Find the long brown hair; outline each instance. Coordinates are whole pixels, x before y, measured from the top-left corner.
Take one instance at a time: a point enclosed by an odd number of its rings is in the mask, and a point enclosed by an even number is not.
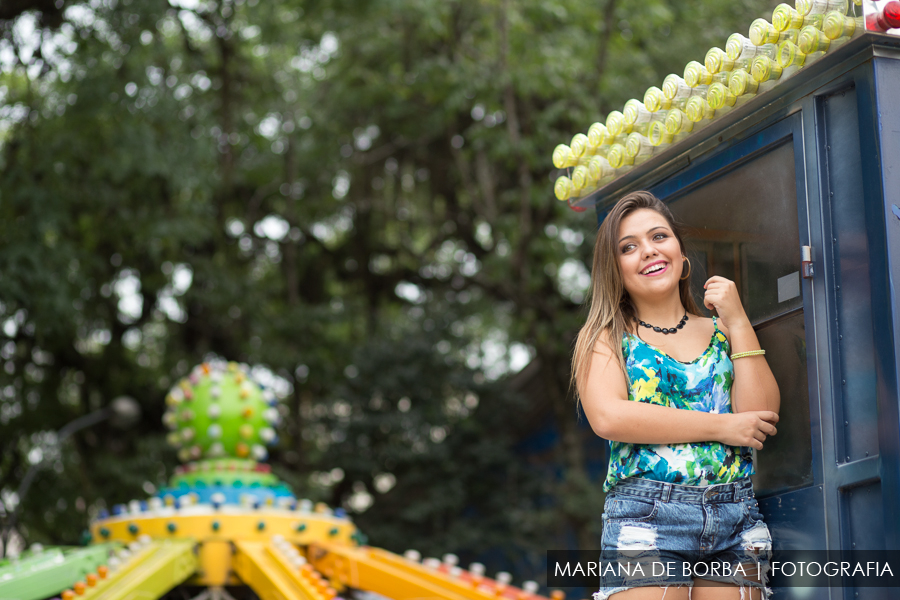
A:
[[[666,219],[676,238],[684,256],[685,246],[681,230],[668,207],[648,191],[636,191],[625,196],[612,208],[599,228],[594,249],[591,289],[589,293],[590,305],[588,317],[577,338],[572,363],[571,381],[579,398],[589,370],[596,343],[603,336],[605,342],[617,357],[620,367],[628,380],[622,348],[622,339],[625,331],[633,331],[633,325],[636,319],[636,309],[624,286],[624,280],[618,258],[618,235],[621,222],[626,216],[639,209],[654,210]],[[679,289],[681,302],[689,314],[700,315],[691,291],[690,278],[680,280]]]

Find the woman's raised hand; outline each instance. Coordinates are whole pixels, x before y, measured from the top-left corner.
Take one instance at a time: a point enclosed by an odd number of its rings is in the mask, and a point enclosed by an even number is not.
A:
[[[710,310],[715,309],[723,324],[729,329],[746,321],[747,317],[740,300],[736,285],[733,281],[719,276],[713,276],[704,283],[705,294],[704,299],[704,306]]]
[[[770,411],[749,411],[740,413],[721,415],[727,418],[718,441],[724,444],[734,446],[749,446],[762,451],[764,441],[778,432],[775,426],[779,419],[777,413]]]

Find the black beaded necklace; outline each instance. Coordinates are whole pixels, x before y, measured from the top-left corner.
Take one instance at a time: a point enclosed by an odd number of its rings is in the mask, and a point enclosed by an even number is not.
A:
[[[686,311],[684,315],[677,326],[673,328],[663,328],[649,324],[639,319],[639,324],[654,331],[658,333],[669,334],[674,334],[678,332],[678,330],[683,329],[684,326],[688,319]]]

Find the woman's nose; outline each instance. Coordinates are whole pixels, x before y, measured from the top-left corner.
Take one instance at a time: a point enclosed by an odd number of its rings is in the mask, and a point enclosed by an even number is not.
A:
[[[641,248],[642,257],[646,258],[647,257],[651,257],[657,255],[658,253],[657,249],[653,245],[648,243],[644,243]]]

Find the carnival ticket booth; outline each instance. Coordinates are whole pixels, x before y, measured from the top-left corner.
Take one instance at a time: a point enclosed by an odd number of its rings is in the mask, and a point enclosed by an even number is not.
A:
[[[686,227],[694,290],[701,290],[706,278],[716,274],[734,280],[782,392],[779,432],[756,458],[755,488],[777,550],[900,549],[900,402],[897,353],[900,341],[900,211],[900,38],[885,34],[884,19],[896,16],[900,3],[869,3],[856,7],[838,2],[799,2],[793,12],[755,21],[748,37],[734,34],[725,50],[711,49],[704,64],[689,63],[684,76],[670,75],[661,88],[649,88],[642,102],[634,101],[554,153],[554,162],[567,170],[557,182],[555,193],[575,210],[594,208],[600,222],[613,203],[629,191],[647,188],[667,203]],[[900,589],[857,588],[848,580],[843,588],[777,588],[775,598],[900,598]]]

